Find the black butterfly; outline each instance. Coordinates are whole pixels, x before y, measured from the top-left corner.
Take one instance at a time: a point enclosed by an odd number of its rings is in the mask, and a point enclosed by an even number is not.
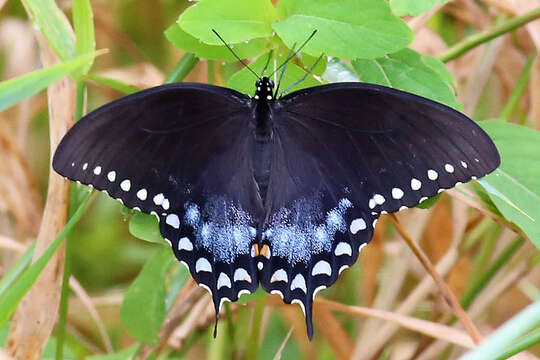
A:
[[[276,99],[273,81],[263,76],[256,83],[256,94],[251,97],[228,88],[196,83],[178,83],[151,88],[115,101],[92,112],[79,121],[62,140],[53,158],[53,167],[61,175],[102,190],[131,208],[155,215],[159,221],[161,234],[169,241],[177,258],[188,266],[193,278],[211,293],[217,314],[224,301],[236,301],[241,294],[254,292],[260,284],[267,292],[279,294],[286,303],[299,303],[306,316],[308,336],[312,338],[312,304],[316,293],[334,283],[341,272],[355,262],[361,249],[369,242],[380,214],[412,207],[443,190],[487,174],[499,166],[500,160],[496,147],[486,133],[466,116],[446,106],[415,95],[382,86],[365,83],[337,83],[304,89]]]

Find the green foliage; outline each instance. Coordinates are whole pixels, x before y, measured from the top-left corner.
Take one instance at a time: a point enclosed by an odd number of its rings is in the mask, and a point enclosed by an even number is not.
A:
[[[63,12],[59,9],[54,0],[22,0],[32,15],[32,19],[34,23],[47,39],[49,43],[61,60],[65,61],[71,59],[76,53],[76,51],[73,34]]]
[[[323,53],[327,55],[349,59],[361,58],[366,59],[376,58],[402,49],[412,41],[413,36],[411,31],[403,21],[392,15],[387,2],[383,0],[342,0],[338,1],[320,0],[281,0],[279,4],[280,15],[287,16],[272,26],[281,39],[290,47],[295,43],[302,43],[316,29],[318,34],[306,45],[304,51],[309,54],[317,56]]]
[[[491,200],[507,220],[514,223],[522,229],[538,248],[540,245],[540,154],[537,149],[540,142],[540,133],[525,127],[498,121],[485,121],[480,123],[483,129],[491,136],[500,152],[502,160],[500,168],[493,173],[479,180],[486,190]]]
[[[185,10],[179,18],[178,23],[184,31],[210,45],[218,45],[223,44],[211,30],[214,29],[230,44],[234,44],[257,38],[270,36],[272,32],[271,24],[275,19],[275,10],[270,0],[261,0],[257,1],[249,0],[203,0]]]
[[[136,354],[138,349],[138,345],[133,345],[121,351],[115,353],[103,355],[95,355],[86,357],[86,360],[129,360],[133,359]]]
[[[132,283],[124,299],[121,310],[121,314],[122,320],[129,334],[135,338],[145,343],[152,344],[156,344],[158,340],[158,334],[162,323],[166,315],[166,288],[165,288],[167,273],[174,260],[170,247],[162,245],[152,258],[147,261],[137,278]]]
[[[358,59],[353,61],[353,66],[362,81],[373,83],[395,88],[413,93],[442,103],[454,108],[459,109],[461,106],[458,102],[451,86],[456,82],[443,64],[433,57],[423,56],[410,49],[404,49],[395,53],[379,58],[371,60],[366,60]]]
[[[248,94],[253,94],[255,90],[255,83],[256,79],[252,73],[248,69],[244,68],[232,76],[227,82],[227,86],[241,92]],[[295,82],[304,76],[306,72],[292,62],[288,64],[281,83],[280,88],[281,92],[286,89]],[[298,89],[320,85],[318,81],[311,76],[308,76],[305,80],[294,87],[290,91],[298,90]],[[249,66],[257,73],[261,73],[267,60],[268,54],[261,56],[257,61]]]
[[[52,83],[62,78],[77,69],[85,66],[91,62],[96,54],[86,54],[88,55],[79,56],[71,60],[29,73],[0,83],[0,111],[5,109],[39,92],[44,89]]]
[[[4,293],[0,298],[0,328],[3,328],[11,315],[23,297],[30,289],[54,254],[56,250],[66,236],[73,228],[83,214],[86,204],[90,198],[92,192],[88,192],[82,203],[63,229],[52,243],[34,263],[28,267],[12,285],[9,292]]]
[[[76,34],[75,53],[78,55],[83,55],[95,52],[96,48],[93,18],[93,14],[90,2],[89,0],[73,0],[73,26]],[[80,71],[80,75],[88,73],[93,63],[93,58],[90,63],[84,66]]]
[[[416,16],[428,10],[436,4],[439,3],[445,3],[449,0],[390,0],[390,6],[395,15],[400,16],[411,15]]]
[[[137,212],[135,212],[129,223],[129,230],[132,235],[142,240],[150,242],[162,244],[166,244],[159,230],[159,226],[157,220],[154,216]]]

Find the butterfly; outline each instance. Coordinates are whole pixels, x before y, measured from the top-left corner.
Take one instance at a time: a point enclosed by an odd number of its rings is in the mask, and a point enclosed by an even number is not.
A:
[[[343,270],[354,264],[361,250],[371,239],[379,216],[415,206],[442,191],[488,174],[500,165],[499,153],[489,136],[474,122],[464,115],[444,105],[403,91],[368,83],[334,83],[304,89],[279,97],[272,79],[259,77],[253,97],[228,88],[198,83],[176,83],[151,88],[112,102],[86,115],[66,134],[54,154],[53,168],[64,177],[95,187],[133,209],[152,214],[158,219],[161,235],[169,242],[178,260],[187,266],[194,279],[212,295],[217,317],[224,301],[236,301],[242,294],[254,292],[260,284],[267,292],[281,296],[285,303],[298,303],[305,314],[308,337],[313,337],[312,306],[317,292],[332,285]]]

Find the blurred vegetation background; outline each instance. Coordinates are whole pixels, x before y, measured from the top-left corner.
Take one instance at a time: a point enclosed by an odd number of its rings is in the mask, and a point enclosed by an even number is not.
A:
[[[316,307],[316,334],[312,343],[306,339],[303,316],[297,306],[284,306],[272,296],[256,294],[237,305],[228,306],[219,327],[219,337],[213,340],[213,309],[206,295],[175,265],[167,283],[184,285],[180,291],[185,309],[178,314],[172,336],[163,345],[162,357],[196,359],[255,358],[272,359],[282,350],[283,359],[309,358],[314,359],[352,358],[361,359],[456,359],[465,351],[458,333],[435,331],[424,323],[395,326],[392,320],[330,312],[329,308]],[[470,316],[483,334],[487,335],[540,297],[540,255],[533,243],[519,238],[513,230],[485,214],[490,200],[472,201],[456,191],[450,194],[444,193],[429,210],[411,209],[400,213],[399,219],[413,239],[417,241],[461,301],[475,283],[483,279],[484,285],[467,304]],[[86,212],[69,237],[71,271],[82,291],[69,293],[65,358],[127,359],[137,352],[142,359],[156,349],[143,344],[126,330],[120,311],[125,294],[145,263],[159,252],[160,245],[135,238],[127,227],[133,213],[100,192],[93,197]],[[47,193],[50,156],[47,94],[42,92],[0,113],[1,172],[0,178],[0,275],[6,274],[37,235]],[[476,120],[499,118],[540,131],[540,62],[536,54],[540,46],[540,21],[535,21],[470,50],[446,64],[456,80],[455,88],[464,112]],[[185,53],[168,41],[164,33],[191,2],[174,0],[96,0],[92,2],[97,49],[108,49],[108,53],[95,59],[91,74],[118,80],[123,84],[142,89],[161,84]],[[383,217],[378,224],[375,237],[361,255],[357,265],[346,271],[332,288],[322,292],[322,297],[344,304],[370,307],[451,326],[456,323],[452,313],[418,261],[393,227],[389,218]],[[402,14],[416,36],[411,48],[422,54],[437,57],[463,39],[539,7],[540,2],[533,0],[456,0],[446,3],[432,1],[434,6],[415,16]],[[18,0],[0,0],[0,79],[10,79],[42,67],[38,31],[29,19],[22,2]],[[225,85],[231,74],[241,69],[239,64],[227,64],[200,59],[184,80]],[[90,111],[125,94],[90,78],[87,82],[86,107]],[[56,1],[57,6],[71,19],[72,1]],[[540,347],[536,345],[520,356],[525,359],[540,357]],[[44,356],[54,357],[54,331]],[[104,357],[107,352],[124,351],[116,357]],[[540,161],[540,142],[535,160]],[[72,194],[77,194],[76,186],[72,186]]]

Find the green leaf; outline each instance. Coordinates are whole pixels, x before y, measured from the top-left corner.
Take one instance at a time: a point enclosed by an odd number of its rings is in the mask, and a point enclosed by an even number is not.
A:
[[[527,307],[500,327],[487,338],[483,340],[481,344],[474,349],[462,356],[461,359],[466,360],[474,360],[495,359],[506,352],[511,347],[515,344],[522,335],[526,334],[529,330],[537,328],[540,324],[540,300]]]
[[[411,15],[416,16],[428,10],[436,4],[439,3],[445,3],[449,0],[390,0],[390,5],[395,15],[400,16]]]
[[[47,68],[38,70],[15,78],[0,82],[0,111],[5,109],[15,104],[20,101],[37,93],[44,89],[52,83],[62,78],[77,69],[90,63],[97,54],[88,54],[86,55],[77,57],[72,60],[51,66]]]
[[[73,24],[76,36],[75,51],[77,55],[82,55],[95,52],[95,45],[96,47],[95,39],[92,8],[89,0],[73,0],[72,4],[73,6]],[[80,75],[87,74],[91,67],[93,62],[93,58],[92,61],[80,70]],[[76,74],[75,77],[79,77]]]
[[[404,49],[400,51],[377,59],[371,60],[358,59],[353,61],[353,66],[362,81],[391,87],[410,92],[442,103],[457,109],[461,108],[452,89],[453,80],[450,74],[442,69],[440,64],[432,58],[421,57],[418,53],[410,49]]]
[[[10,291],[3,294],[0,298],[0,328],[3,328],[11,315],[24,296],[32,286],[47,264],[52,257],[58,247],[80,218],[84,212],[84,208],[93,192],[89,192],[86,196],[81,204],[74,214],[69,220],[66,225],[53,242],[34,263],[27,268],[10,288]]]
[[[117,91],[121,92],[125,94],[131,94],[143,90],[134,86],[128,85],[119,80],[116,79],[89,74],[86,78],[108,87]]]
[[[9,270],[6,274],[4,274],[0,282],[0,298],[4,294],[6,290],[10,288],[13,283],[15,282],[18,277],[27,267],[30,263],[32,259],[33,253],[35,246],[35,241],[25,252],[21,257]]]
[[[246,68],[244,68],[231,76],[226,85],[231,88],[246,94],[253,94],[255,91],[255,84],[256,80],[253,74]],[[280,86],[280,92],[288,88],[292,84],[302,78],[306,73],[303,69],[291,62],[289,62]],[[320,83],[310,75],[306,79],[288,91],[289,93],[300,89],[320,85]],[[249,66],[257,73],[261,74],[267,60],[268,54],[260,56],[256,62]],[[280,63],[279,58],[277,63]]]
[[[161,246],[157,251],[153,257],[148,260],[141,271],[128,290],[121,308],[121,318],[129,334],[135,338],[145,343],[154,344],[158,343],[158,335],[163,321],[166,315],[166,290],[165,285],[168,270],[173,263],[174,259],[170,247],[166,246]]]
[[[353,70],[349,66],[339,59],[335,58],[330,58],[327,65],[325,72],[322,74],[322,78],[327,81],[332,83],[335,82],[358,82],[359,80],[357,76]]]
[[[132,360],[137,353],[138,347],[137,343],[125,349],[115,353],[103,355],[93,355],[86,357],[86,360]]]
[[[165,32],[167,39],[177,47],[186,51],[194,54],[201,58],[215,60],[236,61],[236,59],[229,49],[228,49],[223,45],[208,45],[198,40],[198,39],[187,33],[177,24],[172,24]],[[266,51],[267,39],[253,39],[246,42],[233,45],[234,52],[242,59],[256,57]]]
[[[500,168],[493,173],[479,180],[480,184],[484,187],[496,207],[507,220],[514,223],[523,230],[536,246],[540,248],[540,154],[537,149],[540,142],[540,132],[521,126],[499,121],[481,121],[479,125],[488,133],[495,143],[501,155],[502,160]]]
[[[402,20],[392,15],[388,3],[384,0],[281,0],[279,13],[289,15],[284,20],[273,24],[273,28],[284,42],[290,47],[295,43],[300,44],[304,42],[315,29],[317,34],[308,42],[303,51],[314,56],[318,56],[322,53],[328,55],[348,59],[362,58],[367,59],[377,58],[404,48],[412,41],[413,36],[412,32]]]
[[[221,45],[222,43],[219,39],[212,31],[213,28],[222,36],[227,43],[232,44],[243,42],[251,39],[270,36],[272,32],[271,25],[276,16],[274,7],[269,0],[202,0],[184,11],[178,19],[178,23],[183,30],[205,43],[212,45]]]
[[[65,61],[71,59],[76,54],[73,33],[65,16],[56,4],[55,0],[23,0],[23,1],[31,15],[34,23],[47,39],[49,43],[61,60]]]
[[[135,212],[129,223],[129,230],[132,235],[138,238],[149,242],[162,244],[166,244],[159,230],[159,226],[157,220],[154,216],[137,212]]]

